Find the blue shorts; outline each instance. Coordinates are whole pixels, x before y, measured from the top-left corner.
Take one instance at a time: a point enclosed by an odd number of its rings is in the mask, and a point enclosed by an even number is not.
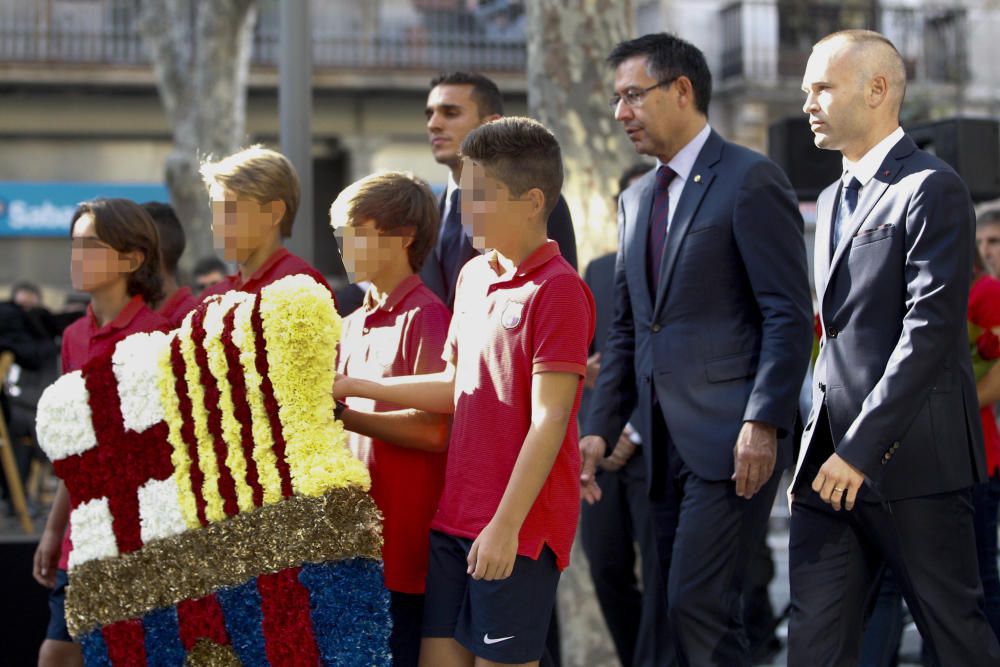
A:
[[[46,634],[46,639],[70,642],[74,641],[68,631],[65,615],[65,593],[68,582],[67,570],[57,569],[55,584],[49,595],[49,602],[50,618]]]
[[[495,581],[475,580],[467,573],[467,556],[474,541],[431,530],[430,539],[430,555],[424,611],[423,636],[433,638],[453,638],[478,657],[502,663],[521,663],[539,660],[543,655],[560,574],[553,551],[546,546],[537,560],[518,555],[510,578]]]

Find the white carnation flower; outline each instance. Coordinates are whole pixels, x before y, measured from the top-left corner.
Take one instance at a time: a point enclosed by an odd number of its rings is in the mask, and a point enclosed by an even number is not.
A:
[[[157,378],[158,372],[158,361],[163,348],[170,343],[170,335],[160,332],[138,333],[129,336],[117,344],[112,359],[114,375],[117,378],[123,424],[126,429],[141,433],[147,429],[163,421],[165,417]]]
[[[180,507],[178,487],[175,478],[171,477],[165,480],[150,480],[138,490],[139,509],[141,528],[141,538],[144,544],[148,543],[152,540],[166,537],[186,531],[186,527]]]
[[[70,569],[92,560],[117,557],[119,554],[112,526],[112,519],[107,498],[97,498],[79,505],[70,515],[73,549],[70,554],[69,565]]]
[[[36,427],[40,445],[50,460],[56,461],[81,453],[97,446],[97,441],[92,422],[92,416],[89,404],[89,394],[80,370],[64,375],[46,389],[39,400],[36,416]]]

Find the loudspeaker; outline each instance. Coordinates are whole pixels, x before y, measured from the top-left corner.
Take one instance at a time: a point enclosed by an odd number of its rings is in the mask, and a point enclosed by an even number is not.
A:
[[[0,541],[0,578],[2,585],[0,596],[0,636],[3,640],[0,644],[0,665],[37,665],[38,650],[45,636],[49,618],[48,607],[48,590],[37,583],[32,576],[33,556],[37,545],[36,541],[12,539]]]
[[[804,115],[787,117],[770,124],[768,132],[768,156],[785,171],[799,199],[805,201],[814,201],[821,191],[839,178],[843,171],[840,151],[818,149],[815,145],[812,132],[809,126],[808,117]]]
[[[1000,123],[994,119],[951,118],[942,120],[911,125],[905,129],[920,148],[934,154],[952,166],[968,187],[973,200],[977,202],[1000,197]]]

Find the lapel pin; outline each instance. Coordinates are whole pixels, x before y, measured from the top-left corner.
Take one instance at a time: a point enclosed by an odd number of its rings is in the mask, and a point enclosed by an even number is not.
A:
[[[701,176],[700,174],[696,174],[693,179],[695,183],[700,183],[701,181]]]
[[[884,175],[886,176],[890,176],[891,172],[891,171],[887,169],[887,170],[884,171]]]

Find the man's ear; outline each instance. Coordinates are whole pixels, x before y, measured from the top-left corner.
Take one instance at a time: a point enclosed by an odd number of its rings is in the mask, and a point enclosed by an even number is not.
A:
[[[694,106],[694,96],[693,85],[689,78],[682,75],[677,78],[673,84],[678,94],[678,102],[682,107],[687,106]]]
[[[270,213],[272,226],[280,224],[285,215],[287,209],[285,203],[280,200],[273,200],[264,207],[264,210]]]
[[[885,75],[876,75],[868,84],[865,92],[867,97],[868,105],[872,108],[877,108],[887,99],[889,86]]]
[[[494,113],[483,117],[479,120],[481,120],[480,125],[502,118],[501,114]]]

